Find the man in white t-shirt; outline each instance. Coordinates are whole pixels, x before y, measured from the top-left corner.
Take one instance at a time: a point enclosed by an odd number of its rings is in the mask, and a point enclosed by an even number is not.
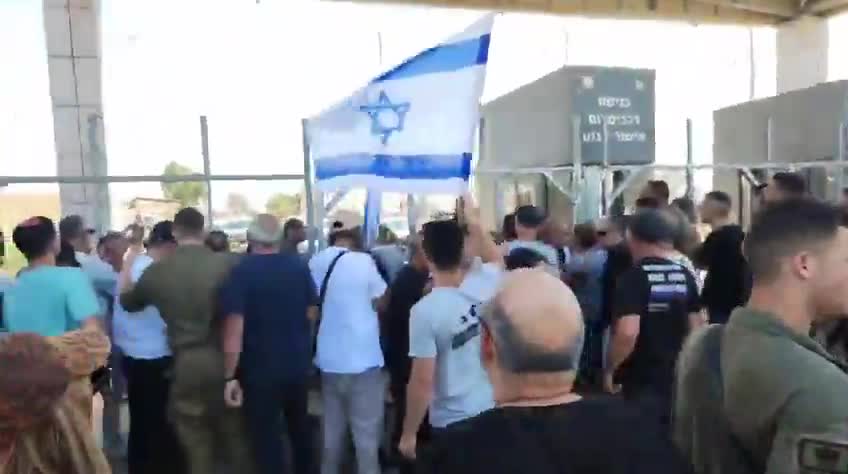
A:
[[[481,228],[476,210],[470,209],[465,212],[468,222],[468,241],[475,241],[483,259],[476,258],[470,267],[463,265],[466,249],[476,245],[466,246],[466,236],[461,226],[456,221],[435,221],[424,225],[422,245],[433,277],[433,290],[412,308],[410,322],[410,356],[413,360],[407,395],[407,406],[399,450],[407,458],[416,458],[416,434],[429,407],[429,419],[435,435],[450,424],[472,417],[492,407],[494,402],[490,384],[480,361],[480,330],[479,315],[482,305],[493,297],[499,286],[503,264],[501,253],[497,246]]]
[[[316,365],[321,372],[323,409],[323,446],[321,474],[339,474],[343,461],[348,429],[352,432],[359,474],[380,474],[378,453],[383,425],[385,384],[381,371],[384,361],[380,343],[380,331],[377,311],[388,286],[380,275],[372,256],[360,251],[359,235],[349,230],[341,230],[330,235],[330,247],[313,256],[309,265],[319,296],[321,312],[317,341]]]
[[[126,377],[130,420],[127,460],[130,474],[147,472],[179,472],[181,452],[173,427],[168,418],[168,400],[171,384],[169,378],[172,367],[172,353],[167,340],[167,327],[158,310],[151,305],[138,312],[130,313],[123,308],[116,297],[114,306],[113,335],[114,345],[121,349],[123,356],[123,370]],[[146,243],[146,254],[138,256],[122,269],[122,273],[130,273],[129,280],[135,284],[150,265],[171,255],[177,247],[172,221],[161,221],[153,227]]]

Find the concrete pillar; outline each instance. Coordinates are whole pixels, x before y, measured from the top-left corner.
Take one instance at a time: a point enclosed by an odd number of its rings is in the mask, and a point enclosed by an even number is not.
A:
[[[827,20],[821,18],[808,16],[779,25],[777,33],[777,92],[781,93],[812,86],[827,81],[828,77],[828,65],[829,31]]]
[[[104,142],[101,82],[101,63],[99,13],[97,0],[44,0],[44,16],[50,89],[53,111],[55,144],[58,164],[57,169],[60,176],[104,176],[108,174]],[[87,223],[102,231],[109,228],[111,211],[107,184],[60,184],[60,195],[63,215],[78,214],[84,217]]]

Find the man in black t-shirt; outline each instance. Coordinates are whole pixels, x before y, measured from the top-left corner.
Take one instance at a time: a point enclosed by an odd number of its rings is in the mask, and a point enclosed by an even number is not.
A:
[[[389,289],[384,320],[386,365],[390,375],[390,392],[394,401],[395,417],[390,447],[397,447],[402,434],[404,413],[406,412],[406,396],[411,368],[411,360],[409,356],[409,325],[411,308],[424,296],[429,278],[427,262],[420,246],[420,240],[416,236],[409,247],[409,264],[401,269]],[[422,423],[419,432],[419,445],[428,438],[430,423]],[[404,460],[398,455],[400,462],[399,471],[403,474],[412,472],[412,465]]]
[[[668,474],[686,473],[688,469],[656,421],[644,416],[636,407],[616,398],[581,399],[572,389],[582,349],[583,327],[580,307],[574,295],[559,279],[540,269],[521,269],[509,273],[496,297],[481,314],[481,357],[491,382],[497,406],[477,416],[448,426],[418,458],[417,472],[424,474],[587,474],[591,473],[616,474],[635,473]]]
[[[624,239],[630,216],[620,216],[613,218],[605,218],[600,220],[596,230],[603,246],[607,251],[607,258],[602,276],[602,304],[601,313],[605,330],[611,322],[611,316],[617,279],[633,265],[632,257]]]
[[[714,191],[707,194],[701,205],[701,220],[712,227],[712,231],[692,257],[697,267],[707,270],[702,296],[702,303],[708,312],[710,323],[723,324],[727,321],[732,310],[745,304],[750,293],[750,275],[741,249],[745,234],[740,226],[732,223],[730,216],[732,203],[729,194],[719,191]]]
[[[684,340],[692,329],[705,323],[700,311],[697,283],[690,272],[667,257],[672,254],[676,230],[674,218],[661,210],[644,210],[634,216],[628,230],[628,245],[636,265],[619,278],[612,310],[613,326],[608,365],[604,380],[606,391],[613,393],[622,390],[626,398],[640,404],[643,410],[653,412],[664,424],[668,424],[671,407],[671,391],[675,364]]]

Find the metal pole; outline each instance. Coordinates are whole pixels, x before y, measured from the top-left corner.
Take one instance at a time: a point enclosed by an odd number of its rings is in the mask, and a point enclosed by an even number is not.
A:
[[[608,181],[609,149],[608,139],[609,137],[608,122],[606,118],[602,117],[603,135],[603,150],[602,161],[601,184],[601,208],[603,217],[607,215],[609,206],[608,201]]]
[[[336,192],[324,205],[324,212],[325,214],[333,211],[338,204],[349,193],[349,189],[344,189]]]
[[[99,176],[104,176],[108,175],[107,161],[105,154],[105,147],[101,145],[99,128],[102,118],[99,114],[93,113],[88,116],[88,138],[90,150],[90,162],[93,164],[92,169],[94,175]],[[95,186],[94,198],[95,204],[94,215],[97,230],[102,233],[107,231],[111,226],[111,209],[108,183],[100,183]]]
[[[409,237],[414,236],[417,230],[418,214],[417,205],[415,197],[413,194],[407,194],[407,216],[409,232]]]
[[[315,253],[316,247],[316,238],[323,241],[323,222],[316,223],[314,199],[312,185],[312,167],[307,129],[307,119],[302,119],[301,123],[302,129],[304,184],[304,192],[306,204],[306,214],[307,226],[315,231],[314,237],[309,239],[308,244],[308,251],[310,255]]]
[[[204,175],[206,187],[207,213],[207,218],[208,227],[212,228],[214,221],[212,202],[211,180],[209,178],[211,175],[211,169],[209,153],[208,126],[206,115],[201,115],[200,119],[201,139]]]
[[[769,117],[767,121],[766,140],[766,162],[771,163],[773,160],[773,141],[774,125],[773,118]]]
[[[846,157],[846,131],[848,131],[848,124],[845,122],[841,122],[839,126],[839,136],[837,141],[838,145],[837,156],[837,160],[841,165],[845,163]],[[840,166],[836,168],[835,180],[837,192],[836,190],[837,201],[841,198],[845,184],[845,168]]]
[[[495,226],[499,229],[506,213],[503,192],[498,176],[492,176],[492,185],[494,193]]]
[[[686,160],[687,165],[686,170],[686,197],[693,200],[695,196],[694,173],[695,171],[693,167],[694,166],[693,145],[693,126],[691,119],[686,119]]]
[[[136,183],[140,182],[159,183],[204,182],[208,179],[212,181],[270,181],[303,180],[303,174],[269,174],[255,175],[251,174],[241,175],[220,175],[212,174],[207,178],[202,172],[184,175],[138,175],[82,176],[78,175],[50,176],[0,176],[0,186],[11,184],[91,184],[114,183]]]
[[[578,207],[581,200],[582,184],[582,141],[580,132],[581,128],[581,120],[580,116],[576,115],[572,117],[572,155],[573,161],[572,182],[573,208],[572,217],[575,224],[578,222]]]

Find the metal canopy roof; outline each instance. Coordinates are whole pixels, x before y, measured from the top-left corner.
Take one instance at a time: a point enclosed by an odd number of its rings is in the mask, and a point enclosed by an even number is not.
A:
[[[828,16],[848,8],[848,0],[353,0],[365,3],[386,3],[484,9],[498,11],[515,11],[538,12],[563,15],[578,15],[594,17],[611,17],[629,19],[655,19],[688,21],[701,23],[748,24],[776,24],[806,15]]]

